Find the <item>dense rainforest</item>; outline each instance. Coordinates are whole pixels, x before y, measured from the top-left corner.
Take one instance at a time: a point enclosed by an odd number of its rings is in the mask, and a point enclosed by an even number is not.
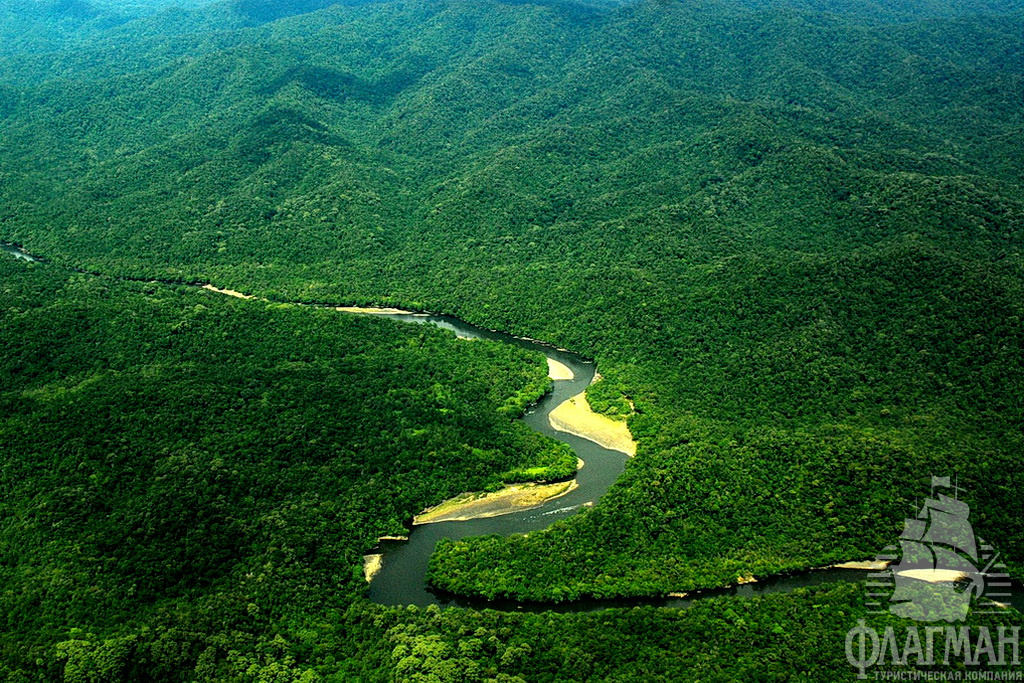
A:
[[[305,306],[241,300],[193,287],[119,281],[6,259],[0,261],[1,405],[0,554],[0,680],[129,681],[480,681],[791,680],[796,670],[807,680],[836,680],[846,631],[859,617],[881,627],[899,620],[869,614],[862,585],[843,583],[750,599],[720,598],[701,601],[685,610],[643,607],[568,614],[378,606],[367,601],[359,556],[382,534],[404,533],[402,522],[426,502],[514,477],[518,467],[559,465],[565,451],[510,418],[546,389],[545,367],[534,354],[491,342],[461,342],[443,331]],[[1023,627],[1024,620],[1014,609],[972,616],[971,628]]]
[[[549,341],[598,359],[605,380],[591,391],[595,408],[627,417],[639,451],[602,503],[542,533],[442,544],[431,565],[431,581],[457,593],[542,600],[665,594],[873,555],[892,543],[934,475],[958,475],[977,532],[996,546],[1017,577],[1024,562],[1024,260],[1024,5],[1014,1],[639,0],[635,2],[488,0],[99,3],[9,2],[0,16],[0,236],[64,265],[113,276],[199,280],[284,301],[388,304],[456,314],[472,322]],[[698,605],[682,614],[648,609],[567,616],[385,610],[362,601],[353,572],[366,543],[451,492],[495,482],[524,463],[554,464],[564,453],[510,422],[500,403],[540,391],[539,363],[507,350],[456,344],[439,333],[340,318],[306,308],[258,304],[3,263],[3,485],[4,661],[9,677],[208,679],[253,680],[320,675],[345,680],[635,680],[640,671],[674,681],[845,677],[842,636],[865,608],[850,586]]]
[[[53,643],[64,640],[70,660],[77,658],[68,625],[133,633],[139,628],[187,628],[211,635],[227,628],[254,635],[286,614],[342,608],[365,589],[360,557],[381,535],[406,533],[403,523],[429,502],[495,484],[523,466],[561,465],[566,450],[512,419],[547,390],[546,364],[537,355],[492,342],[461,342],[437,329],[283,304],[241,301],[203,290],[113,282],[79,274],[69,276],[47,266],[24,266],[7,257],[0,262],[0,336],[5,352],[0,361],[2,464],[0,471],[0,603],[4,617],[0,662],[55,661]],[[178,640],[177,666],[194,642]],[[245,638],[224,632],[225,644]]]

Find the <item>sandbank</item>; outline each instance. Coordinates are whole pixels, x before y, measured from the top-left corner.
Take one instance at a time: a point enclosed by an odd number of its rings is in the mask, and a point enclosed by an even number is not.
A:
[[[864,570],[878,571],[886,569],[890,562],[886,560],[869,560],[867,561],[852,561],[831,565],[830,568],[841,569]]]
[[[256,298],[251,295],[247,295],[234,290],[218,288],[211,284],[207,284],[202,287],[203,289],[230,296],[248,300]]]
[[[897,575],[933,583],[954,582],[968,577],[968,575],[962,571],[946,569],[911,569],[900,571]]]
[[[494,493],[474,492],[461,494],[424,511],[413,519],[413,524],[417,525],[448,521],[464,521],[513,513],[536,507],[550,500],[564,495],[578,487],[576,480],[551,484],[539,484],[531,483],[510,485]]]
[[[548,357],[547,359],[548,369],[548,377],[553,380],[570,380],[574,379],[574,373],[568,366],[552,358]]]
[[[375,308],[377,307],[335,307],[336,311],[349,313],[368,314],[390,315],[401,314],[412,314],[412,312],[401,309],[385,307]]]
[[[383,563],[383,554],[370,554],[363,556],[363,567],[364,577],[367,582],[372,581],[373,577],[381,570]]]
[[[636,445],[626,423],[593,412],[590,407],[583,392],[558,405],[549,415],[549,425],[556,430],[572,434],[596,443],[607,449],[615,450],[634,457],[636,451]]]

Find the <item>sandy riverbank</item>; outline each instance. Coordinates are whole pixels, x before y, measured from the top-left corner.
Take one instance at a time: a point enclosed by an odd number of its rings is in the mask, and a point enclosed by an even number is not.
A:
[[[573,380],[575,376],[573,372],[569,367],[562,363],[549,357],[547,358],[548,370],[548,377],[553,380]]]
[[[831,565],[830,568],[841,569],[865,570],[878,571],[884,570],[889,566],[889,562],[884,560],[870,560],[868,561],[854,561]]]
[[[333,310],[340,312],[360,314],[367,314],[390,315],[398,314],[409,315],[419,315],[412,312],[401,309],[386,307],[374,308],[376,307],[333,307]],[[219,288],[211,284],[202,285],[203,289],[225,295],[247,300],[252,300],[256,298],[255,296],[246,294],[230,289]]]
[[[380,571],[383,565],[383,554],[369,554],[363,556],[363,567],[364,577],[367,582],[372,581],[373,577]]]
[[[549,423],[554,429],[572,434],[594,442],[606,448],[634,456],[636,452],[636,445],[626,423],[593,412],[590,407],[583,392],[562,403],[549,413]]]
[[[211,284],[207,284],[202,287],[203,289],[230,296],[237,298],[249,300],[256,298],[251,295],[247,295],[234,290],[218,288]]]
[[[897,575],[932,583],[936,583],[955,582],[969,578],[968,574],[962,571],[945,569],[911,569],[900,571]]]
[[[539,506],[547,501],[564,495],[578,487],[576,480],[551,484],[537,484],[531,483],[511,485],[493,493],[475,492],[461,494],[424,511],[413,519],[413,525],[450,521],[459,521],[503,515],[522,511]]]
[[[401,309],[384,307],[380,308],[364,307],[335,307],[334,310],[341,312],[363,314],[376,314],[383,315],[400,314],[411,315],[415,313]]]

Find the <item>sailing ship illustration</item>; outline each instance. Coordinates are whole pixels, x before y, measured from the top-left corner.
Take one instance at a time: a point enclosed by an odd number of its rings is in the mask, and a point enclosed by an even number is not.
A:
[[[949,477],[932,477],[932,497],[926,499],[915,519],[906,519],[900,541],[902,556],[898,564],[891,567],[895,585],[890,613],[919,621],[960,621],[966,618],[972,600],[983,593],[985,569],[979,569],[978,543],[969,520],[970,506],[954,497],[935,493],[936,487],[950,487]]]

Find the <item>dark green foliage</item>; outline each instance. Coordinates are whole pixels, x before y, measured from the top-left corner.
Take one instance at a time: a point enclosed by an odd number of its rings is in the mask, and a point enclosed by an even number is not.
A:
[[[855,672],[845,660],[844,637],[861,617],[881,632],[889,624],[903,633],[904,620],[866,615],[862,586],[840,584],[745,600],[721,599],[701,601],[685,610],[638,608],[566,615],[424,610],[389,615],[391,625],[386,632],[396,681],[528,681],[540,683],[579,680],[595,680],[628,683],[635,681],[837,681],[854,680]],[[1003,615],[971,616],[969,627],[986,626],[995,634],[999,626],[1020,625],[1020,614],[1012,612]],[[904,672],[913,675],[913,665]]]
[[[206,281],[283,300],[394,304],[453,313],[475,322],[563,345],[598,359],[606,379],[589,392],[598,411],[622,415],[629,400],[640,453],[602,504],[544,534],[466,542],[435,557],[434,581],[463,592],[552,598],[647,594],[734,582],[736,577],[872,556],[894,540],[909,503],[925,493],[929,475],[960,475],[978,529],[1019,572],[1024,555],[1021,496],[1024,247],[1024,25],[1019,2],[479,2],[439,1],[344,3],[297,16],[320,3],[226,3],[153,15],[115,28],[70,15],[47,29],[13,14],[0,60],[0,234],[62,263],[113,274]],[[383,637],[419,638],[440,666],[464,666],[480,678],[632,680],[640,672],[673,680],[783,678],[797,670],[826,681],[836,652],[773,630],[788,620],[819,628],[814,599],[803,596],[650,618],[671,635],[635,661],[616,654],[615,639],[637,627],[630,612],[602,618],[506,616],[557,654],[508,655],[549,673],[493,664],[503,656],[453,633],[476,614],[445,614],[440,626],[400,634],[407,615],[356,605],[310,625],[305,599],[289,580],[259,594],[297,606],[278,643],[274,621],[243,627],[183,620],[172,635],[103,626],[71,637],[64,614],[31,622],[6,640],[52,663],[42,644],[65,638],[68,662],[199,662],[201,671],[299,669],[310,662],[347,680],[428,673],[424,656],[399,673]],[[321,456],[308,442],[338,437],[321,417],[322,391],[346,392],[394,412],[449,408],[440,424],[474,435],[500,411],[515,415],[542,387],[515,375],[496,396],[478,384],[450,395],[334,385],[341,371],[316,364],[261,369],[263,380],[292,397],[296,434],[265,425],[256,390],[231,366],[234,349],[268,348],[238,328],[255,309],[222,302],[237,322],[177,305],[175,321],[235,334],[232,345],[211,337],[210,380],[155,367],[118,376],[165,349],[127,345],[142,329],[128,325],[112,336],[124,359],[72,350],[58,357],[32,351],[79,335],[79,326],[36,325],[3,358],[20,382],[62,377],[57,403],[6,397],[3,413],[40,431],[39,448],[57,449],[65,416],[86,421],[75,395],[111,407],[68,448],[88,464],[67,487],[39,472],[72,519],[99,519],[109,504],[82,475],[102,472],[111,435],[138,436],[151,413],[167,424],[151,436],[169,442],[195,399],[243,406],[229,430],[209,416],[198,433],[243,455],[291,436],[301,462]],[[134,589],[192,614],[247,614],[248,593],[227,586],[242,570],[224,559],[286,552],[246,519],[271,513],[227,483],[209,446],[201,443],[174,462],[162,456],[114,481],[132,501],[109,528],[58,533],[44,516],[61,554],[77,542],[96,562],[32,581],[19,610],[34,614],[33,591],[77,589],[93,571],[129,572],[120,553],[139,552],[148,567]],[[367,433],[343,456],[384,473],[372,454],[412,453],[375,520],[330,501],[354,521],[337,554],[349,568],[362,541],[450,491],[519,477],[523,466],[568,468],[567,454],[499,421],[494,440],[523,440],[531,457],[499,463],[497,447],[463,438],[469,450],[435,452],[462,464],[441,476],[412,434]],[[445,341],[409,352],[382,341],[376,368],[410,355],[444,382]],[[333,482],[280,460],[282,495],[303,501]],[[157,557],[189,550],[172,542],[175,518],[201,532],[184,572],[171,572]],[[344,498],[378,495],[367,472],[348,471]],[[773,626],[752,640],[728,640],[734,619]],[[132,536],[134,519],[155,507],[170,516]],[[100,585],[87,601],[60,607],[78,616],[108,598]],[[292,571],[323,551],[295,541]],[[261,311],[301,326],[307,311]],[[285,520],[318,520],[305,501]],[[255,486],[266,473],[238,471],[242,485]],[[165,478],[140,490],[136,475]],[[143,392],[123,410],[118,395]]]
[[[632,413],[633,409],[628,398],[623,395],[624,389],[620,384],[606,380],[602,380],[588,387],[586,393],[587,400],[593,411],[603,414],[616,419],[624,419]]]
[[[910,243],[873,256],[774,267],[767,258],[733,264],[732,271],[689,283],[684,304],[693,318],[673,321],[669,339],[659,339],[661,353],[672,353],[679,366],[672,410],[640,394],[636,403],[643,412],[629,422],[642,447],[623,480],[596,509],[529,538],[469,540],[442,550],[433,562],[433,582],[451,590],[494,596],[569,599],[583,595],[658,594],[728,583],[747,573],[758,575],[873,556],[897,537],[909,504],[925,493],[931,473],[959,474],[979,533],[997,544],[1008,561],[1020,567],[1024,538],[1019,505],[1021,437],[1022,315],[1014,281],[972,271],[960,260]],[[622,371],[638,385],[647,379],[639,368]],[[672,320],[668,311],[652,320]]]
[[[508,345],[460,342],[436,329],[293,306],[239,301],[205,291],[113,283],[85,275],[65,276],[51,266],[25,266],[0,259],[0,416],[0,548],[1,660],[55,675],[59,658],[76,667],[83,641],[115,642],[119,660],[144,662],[129,653],[158,633],[178,632],[167,675],[193,664],[200,648],[248,647],[246,639],[349,603],[363,591],[359,557],[383,534],[404,533],[402,523],[424,507],[461,491],[485,488],[504,470],[562,463],[563,449],[499,412],[506,399],[542,394],[547,385],[544,363]],[[78,638],[73,629],[104,635]]]

